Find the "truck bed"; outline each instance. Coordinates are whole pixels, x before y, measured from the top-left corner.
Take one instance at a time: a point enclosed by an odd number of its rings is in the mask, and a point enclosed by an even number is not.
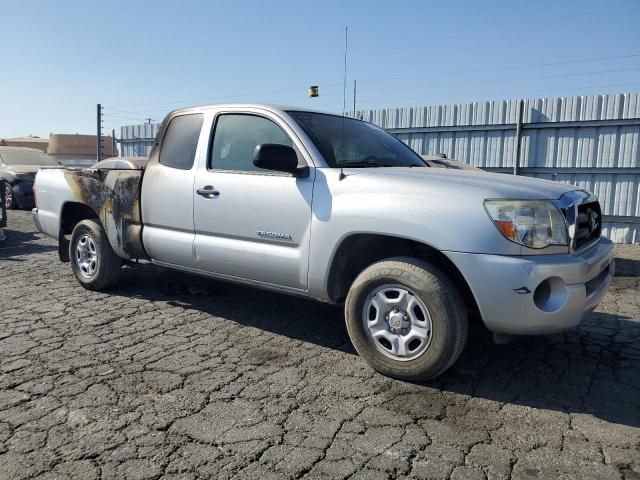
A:
[[[85,205],[95,212],[103,225],[113,249],[117,255],[125,259],[147,258],[143,248],[141,236],[142,227],[140,205],[140,192],[144,170],[121,170],[107,169],[101,170],[56,168],[40,170],[36,183],[38,206],[43,230],[51,236],[58,236],[58,230],[52,231],[55,223],[57,230],[64,208],[76,208],[78,204]],[[45,225],[50,217],[52,226]]]

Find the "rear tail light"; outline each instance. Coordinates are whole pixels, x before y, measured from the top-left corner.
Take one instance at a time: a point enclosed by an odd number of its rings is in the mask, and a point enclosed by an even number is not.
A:
[[[36,193],[36,189],[35,182],[32,188],[34,200],[34,206],[37,210],[38,206],[37,197]]]

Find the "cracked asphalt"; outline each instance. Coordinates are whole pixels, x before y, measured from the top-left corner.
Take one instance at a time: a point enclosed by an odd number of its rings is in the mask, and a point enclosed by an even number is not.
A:
[[[453,369],[435,381],[421,385],[392,380],[373,372],[350,348],[340,308],[162,270],[149,265],[127,268],[118,286],[107,293],[87,292],[77,284],[68,265],[58,262],[56,243],[36,233],[28,212],[9,212],[8,241],[0,246],[0,479],[185,478],[279,479],[284,478],[423,479],[640,478],[640,246],[617,247],[617,276],[608,295],[593,317],[574,331],[559,335],[520,339],[505,346],[494,345],[485,330],[475,326],[468,347]]]

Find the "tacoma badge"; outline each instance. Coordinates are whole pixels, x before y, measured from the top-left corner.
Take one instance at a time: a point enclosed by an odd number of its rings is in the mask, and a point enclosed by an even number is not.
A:
[[[282,240],[292,240],[292,239],[291,235],[286,233],[272,232],[268,231],[258,230],[257,233],[259,237],[266,238],[270,238]]]

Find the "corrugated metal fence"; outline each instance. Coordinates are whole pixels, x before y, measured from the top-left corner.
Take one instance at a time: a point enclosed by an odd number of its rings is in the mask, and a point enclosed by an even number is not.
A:
[[[516,167],[518,174],[570,183],[593,192],[600,198],[605,216],[605,233],[617,243],[640,243],[640,94],[626,94],[477,102],[455,105],[398,108],[358,111],[356,116],[391,131],[420,154],[446,153],[447,157],[465,161],[489,171],[512,174]],[[149,154],[159,125],[146,124],[121,127],[121,150],[123,156],[145,156]],[[518,155],[518,136],[521,145]]]
[[[640,243],[640,94],[629,94],[529,99],[522,101],[490,101],[453,105],[382,109],[355,112],[357,117],[378,125],[392,132],[420,154],[444,153],[448,156],[493,172],[512,173],[516,167],[518,174],[570,183],[594,192],[600,198],[605,216],[605,234],[618,243]],[[518,138],[518,123],[520,123],[520,156],[516,165]]]
[[[148,156],[153,146],[154,140],[159,128],[160,124],[141,124],[121,127],[120,155],[129,157],[133,156],[144,157]]]

